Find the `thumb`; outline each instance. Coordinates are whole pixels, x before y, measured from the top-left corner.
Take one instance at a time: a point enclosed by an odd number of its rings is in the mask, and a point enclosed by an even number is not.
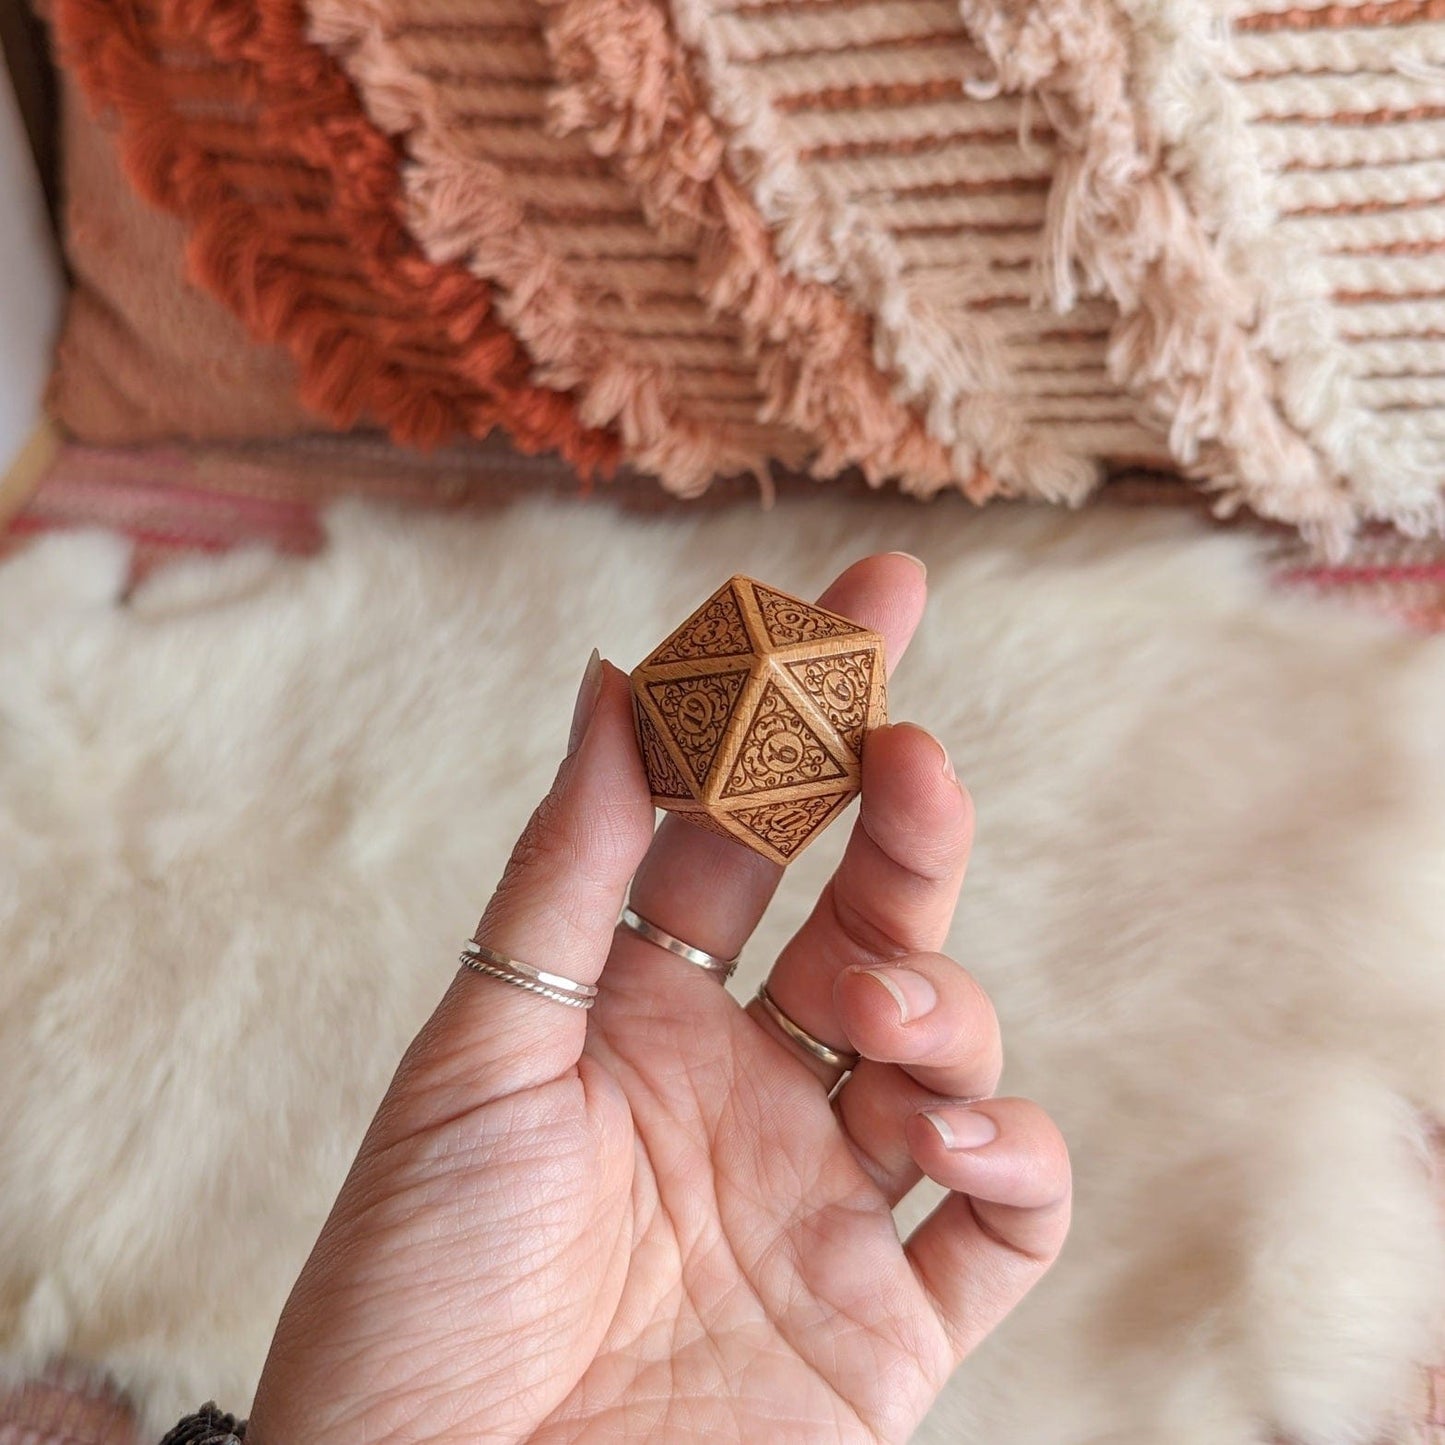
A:
[[[628,884],[652,840],[654,811],[634,736],[629,683],[622,671],[594,657],[578,693],[571,749],[521,835],[474,935],[476,941],[505,955],[583,983],[596,983],[605,963]],[[587,1013],[463,968],[403,1059],[387,1100],[391,1123],[409,1133],[451,1119],[495,1098],[553,1080],[577,1064],[585,1040]]]

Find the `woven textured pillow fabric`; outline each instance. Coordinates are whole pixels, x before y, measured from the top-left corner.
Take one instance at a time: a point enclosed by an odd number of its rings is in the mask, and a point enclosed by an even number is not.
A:
[[[982,0],[657,0],[693,58],[693,68],[790,271],[834,283],[872,316],[877,354],[900,394],[916,397],[968,489],[1076,499],[1093,484],[1093,458],[1169,454],[1224,495],[1336,544],[1360,517],[1383,517],[1414,531],[1438,526],[1442,447],[1430,417],[1401,418],[1396,408],[1434,395],[1438,343],[1412,343],[1410,305],[1439,290],[1439,260],[1408,253],[1433,244],[1429,209],[1438,200],[1438,160],[1395,173],[1393,161],[1439,152],[1441,127],[1391,107],[1418,105],[1438,39],[1428,6],[1346,6],[1241,17],[1241,33],[1225,48],[1212,34],[1219,18],[1206,5],[1043,0],[1023,7]],[[595,69],[608,64],[606,27],[596,25]],[[617,0],[575,0],[575,6],[611,11]]]
[[[791,283],[771,266],[765,227],[723,172],[724,140],[688,85],[684,64],[656,15],[593,9],[580,22],[598,30],[573,36],[563,67],[585,69],[573,123],[544,129],[545,92],[537,87],[569,44],[569,20],[529,0],[488,0],[459,7],[455,0],[323,0],[311,6],[314,35],[339,55],[376,122],[405,143],[411,227],[434,260],[460,255],[509,294],[499,308],[536,357],[542,377],[578,390],[585,418],[618,426],[629,458],[685,493],[704,487],[718,472],[808,461],[821,474],[859,462],[874,476],[937,488],[951,475],[948,458],[900,404],[867,358],[867,325],[824,285]],[[645,137],[665,149],[670,164],[643,175],[626,157]],[[715,212],[726,212],[749,236],[729,255],[718,249]],[[802,334],[780,322],[802,317]]]
[[[1173,466],[1211,491],[1221,512],[1245,505],[1338,554],[1362,522],[1383,520],[1417,536],[1441,530],[1445,454],[1445,30],[1437,0],[1329,4],[1209,0],[308,0],[56,0],[61,37],[92,100],[118,112],[132,172],[147,193],[187,219],[195,273],[262,337],[290,347],[304,397],[339,424],[367,419],[422,444],[504,425],[530,447],[560,444],[575,461],[624,457],[686,496],[720,473],[763,470],[772,459],[826,477],[849,465],[911,491],[1083,501],[1113,465]]]
[[[340,56],[378,125],[406,140],[409,225],[433,261],[459,261],[498,289],[498,312],[528,347],[543,381],[576,393],[585,420],[616,427],[631,458],[685,490],[701,490],[717,474],[765,466],[770,456],[796,466],[814,449],[810,438],[765,420],[766,404],[736,319],[726,311],[709,311],[696,291],[694,259],[687,249],[651,226],[627,185],[577,137],[553,137],[542,124],[550,66],[538,6],[525,0],[342,0],[312,7],[313,29]]]
[[[93,101],[117,117],[128,172],[147,199],[180,216],[190,228],[189,263],[196,279],[237,313],[255,337],[287,346],[297,367],[301,399],[336,426],[378,422],[400,441],[429,445],[456,434],[480,436],[502,423],[525,450],[554,447],[584,469],[615,460],[614,439],[583,427],[570,398],[531,380],[529,359],[492,313],[490,289],[458,267],[435,266],[422,256],[400,221],[397,161],[389,143],[362,116],[351,88],[327,53],[306,41],[304,13],[288,0],[55,0],[52,13],[62,53]]]
[[[186,231],[179,219],[145,202],[128,182],[121,167],[114,138],[92,117],[72,78],[62,76],[60,102],[65,168],[65,235],[72,284],[62,338],[47,399],[47,408],[75,434],[97,444],[131,444],[159,437],[197,439],[287,438],[316,430],[318,418],[298,399],[296,371],[284,349],[250,340],[241,321],[212,295],[184,280]]]
[[[1081,317],[1063,318],[1029,307],[1028,261],[1055,158],[1046,134],[1020,135],[1022,104],[972,98],[987,65],[968,40],[957,8],[945,0],[825,1],[804,6],[708,4],[637,0],[636,9],[653,12],[652,31],[682,37],[673,47],[695,69],[694,83],[677,91],[711,95],[719,129],[728,139],[731,174],[749,179],[743,200],[724,209],[725,225],[750,227],[758,214],[771,224],[777,259],[786,274],[835,288],[870,321],[874,355],[896,394],[909,398],[967,493],[980,499],[997,493],[1077,501],[1097,483],[1099,457],[1149,461],[1164,455],[1158,440],[1135,422],[1131,402],[1076,368],[1103,347],[1094,336],[1078,336]],[[603,22],[585,20],[611,8],[589,0],[566,0],[556,34],[572,40],[571,52],[557,45],[575,94],[598,73],[641,71],[647,58],[616,53]],[[652,161],[685,177],[690,159],[654,144]]]

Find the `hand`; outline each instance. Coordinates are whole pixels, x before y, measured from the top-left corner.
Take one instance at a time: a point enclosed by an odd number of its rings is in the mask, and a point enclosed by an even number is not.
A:
[[[657,831],[633,736],[626,676],[604,663],[579,695],[573,747],[517,845],[476,937],[499,951],[601,987],[591,1015],[462,970],[404,1058],[281,1318],[251,1414],[251,1445],[377,1442],[906,1441],[955,1366],[1016,1304],[1058,1254],[1068,1225],[1070,1171],[1060,1134],[1033,1103],[991,1096],[1002,1064],[996,1019],[980,987],[941,954],[967,861],[972,809],[936,741],[907,723],[869,735],[859,818],[840,866],[769,976],[772,997],[808,1033],[865,1055],[830,1103],[837,1072],[801,1050],[754,1004],[744,1010],[710,976],[614,924],[633,876],[632,906],[663,929],[724,958],[741,951],[776,887],[781,871],[738,845],[671,818]],[[923,610],[923,574],[906,557],[869,557],[842,574],[821,601],[883,632],[889,661],[900,656]],[[890,1209],[924,1174],[956,1191],[902,1244]]]

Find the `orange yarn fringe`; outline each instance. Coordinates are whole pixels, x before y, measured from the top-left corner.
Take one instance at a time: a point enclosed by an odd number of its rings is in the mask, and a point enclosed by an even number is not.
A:
[[[373,419],[399,441],[428,447],[460,434],[480,438],[500,423],[524,452],[557,449],[585,475],[613,471],[620,450],[615,436],[581,425],[571,396],[530,383],[530,361],[514,336],[493,318],[489,288],[458,265],[438,265],[425,259],[403,225],[397,157],[391,143],[369,123],[338,64],[307,39],[300,0],[54,0],[54,21],[62,52],[95,107],[116,111],[126,171],[144,197],[181,217],[190,228],[188,262],[196,280],[236,313],[259,340],[285,345],[299,367],[301,400],[340,428]],[[195,66],[203,49],[231,102],[186,115],[183,105],[205,89],[206,75]],[[240,107],[254,112],[248,122],[214,118]]]

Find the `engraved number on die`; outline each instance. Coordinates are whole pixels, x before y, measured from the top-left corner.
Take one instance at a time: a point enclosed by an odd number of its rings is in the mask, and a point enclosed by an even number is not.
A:
[[[679,726],[688,733],[699,734],[706,732],[712,725],[715,717],[715,707],[712,699],[700,690],[686,694],[679,702],[676,715]]]
[[[772,828],[784,834],[792,835],[805,832],[810,829],[814,821],[813,815],[807,810],[799,806],[795,806],[776,813],[770,820]]]
[[[853,707],[857,694],[855,683],[843,670],[835,668],[829,670],[823,681],[822,689],[824,697],[829,704],[840,712],[846,712]]]
[[[713,615],[703,618],[698,624],[689,640],[695,646],[704,650],[710,650],[728,645],[732,641],[735,630],[727,616]]]
[[[782,731],[772,735],[764,742],[761,750],[764,763],[773,771],[782,774],[789,773],[801,764],[805,756],[806,750],[802,739],[792,732]]]

